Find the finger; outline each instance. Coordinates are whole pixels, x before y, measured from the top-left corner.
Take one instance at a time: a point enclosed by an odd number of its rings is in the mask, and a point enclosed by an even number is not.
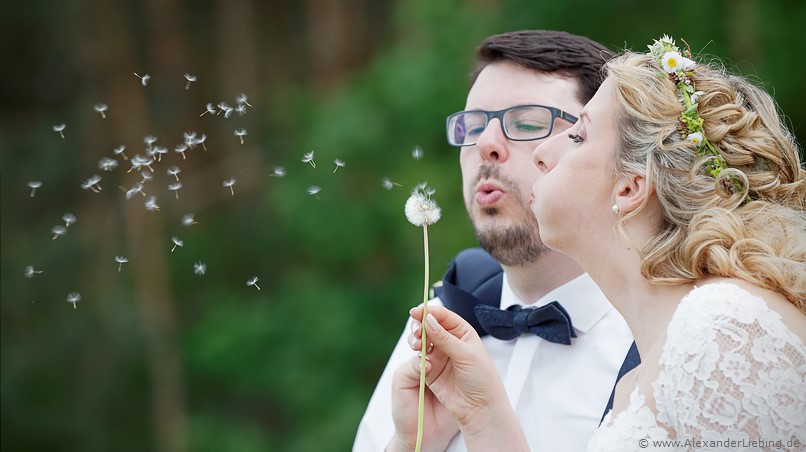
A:
[[[418,352],[422,351],[422,339],[410,334],[407,339],[408,344],[413,351]],[[434,348],[434,343],[429,341],[429,343],[426,349],[426,353],[431,353]]]
[[[428,341],[432,343],[443,353],[452,359],[462,361],[472,358],[474,346],[482,344],[480,340],[472,327],[459,317],[458,322],[455,319],[445,318],[446,323],[454,323],[457,325],[451,330],[444,328],[433,312],[429,312],[424,323],[427,333]]]

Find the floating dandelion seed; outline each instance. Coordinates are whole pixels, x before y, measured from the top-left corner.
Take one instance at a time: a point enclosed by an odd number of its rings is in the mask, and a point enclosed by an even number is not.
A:
[[[102,189],[99,184],[101,177],[97,175],[94,175],[87,180],[82,182],[81,187],[83,189],[89,189],[98,194]]]
[[[38,181],[29,181],[27,184],[28,187],[31,188],[30,197],[35,197],[35,195],[36,189],[42,186],[42,182]]]
[[[195,144],[201,144],[205,152],[207,151],[206,147],[204,143],[206,141],[207,137],[205,134],[202,134],[199,138],[195,140]]]
[[[388,190],[392,190],[395,186],[400,186],[402,185],[392,181],[388,178],[383,178],[382,182],[382,186],[386,189]]]
[[[234,191],[232,187],[234,186],[236,182],[236,178],[231,178],[224,181],[223,180],[223,185],[225,188],[229,188],[231,191],[231,195],[234,196]]]
[[[35,270],[33,265],[30,265],[25,267],[25,269],[24,273],[25,277],[29,279],[33,278],[36,274],[40,274],[44,272],[40,270]]]
[[[241,116],[245,115],[247,111],[246,105],[244,104],[239,104],[237,105],[239,106],[235,107],[235,111]]]
[[[418,146],[416,146],[412,151],[412,156],[414,160],[421,160],[424,154],[422,149]]]
[[[269,174],[269,176],[280,177],[282,177],[286,175],[286,170],[283,166],[278,166],[273,168],[273,173]]]
[[[103,120],[104,118],[105,120],[106,116],[105,111],[108,110],[108,106],[106,104],[102,103],[98,103],[93,107],[95,111],[101,114]]]
[[[312,150],[304,154],[302,161],[304,163],[310,163],[313,168],[317,168],[316,167],[314,160],[314,151]]]
[[[159,207],[156,201],[156,196],[152,196],[146,200],[145,204],[145,208],[149,211],[159,211]]]
[[[175,183],[169,184],[168,189],[175,192],[176,199],[179,199],[178,195],[178,191],[184,186],[181,182],[177,182]]]
[[[116,155],[120,155],[122,156],[124,160],[128,160],[128,158],[124,152],[126,148],[124,144],[113,149],[113,153]]]
[[[99,160],[98,165],[98,169],[105,171],[110,172],[117,168],[118,162],[111,158],[106,157]]]
[[[128,262],[128,258],[127,258],[123,256],[115,256],[114,261],[118,263],[119,265],[118,273],[119,272],[120,272],[122,268],[122,264]]]
[[[60,225],[56,225],[58,226],[54,226],[51,230],[54,235],[53,234],[52,240],[55,240],[60,236],[65,234],[67,230],[66,228]]]
[[[198,134],[194,131],[187,131],[182,134],[184,135],[183,136],[184,144],[192,149],[195,145],[195,141]]]
[[[259,291],[260,289],[260,288],[257,284],[257,282],[259,278],[256,276],[254,276],[246,281],[246,285],[249,286],[255,286]]]
[[[162,155],[166,155],[169,152],[167,148],[163,146],[156,146],[153,148],[153,152],[157,157],[157,162],[160,162],[161,160]]]
[[[188,150],[188,145],[186,144],[180,144],[176,146],[174,151],[181,154],[184,161],[186,158],[185,152]]]
[[[308,195],[314,196],[317,200],[320,200],[319,194],[321,191],[321,187],[317,186],[311,186],[307,188],[307,191]]]
[[[341,167],[347,166],[345,161],[339,159],[335,159],[334,162],[336,166],[333,172],[334,173]]]
[[[130,159],[131,167],[127,172],[128,173],[134,170],[138,170],[142,167],[145,166],[151,162],[151,160],[144,157],[138,154],[136,154]]]
[[[194,264],[194,273],[198,275],[203,275],[206,273],[207,265],[200,261]]]
[[[179,181],[178,175],[181,171],[181,170],[178,166],[174,166],[167,169],[167,174],[171,176],[174,176],[177,182]]]
[[[152,175],[154,174],[149,171],[144,170],[140,172],[142,179],[140,183],[143,184],[148,181],[153,180],[154,176]]]
[[[171,240],[174,244],[173,249],[172,247],[171,252],[175,252],[173,251],[177,248],[175,247],[183,247],[183,241],[174,236],[174,237],[171,238]]]
[[[189,89],[191,83],[196,81],[197,77],[194,75],[185,72],[184,77],[187,81],[186,85],[185,86],[185,90]]]
[[[68,227],[76,222],[77,220],[75,215],[71,213],[67,213],[62,216],[62,218],[65,223],[65,227]]]
[[[158,139],[156,136],[150,135],[146,135],[143,140],[147,147],[151,147]]]
[[[76,307],[76,303],[81,300],[81,296],[80,293],[76,292],[72,292],[67,295],[66,300],[67,302],[72,304],[75,310]]]
[[[225,102],[221,101],[223,102],[218,103],[217,106],[220,110],[216,113],[217,115],[224,111],[225,114],[224,118],[228,118],[231,113],[233,109],[230,105]]]
[[[184,226],[189,226],[197,224],[197,223],[194,218],[194,214],[190,213],[192,214],[187,214],[182,217],[181,220],[181,224]]]
[[[138,193],[142,194],[145,198],[146,194],[143,192],[144,187],[142,183],[139,183],[130,189],[126,191],[125,196],[126,199],[131,199],[135,195]]]
[[[212,103],[207,103],[206,105],[206,109],[201,115],[200,113],[200,117],[206,114],[214,115],[218,114],[218,112],[215,107]]]
[[[147,86],[148,83],[151,77],[149,74],[145,74],[142,76],[141,76],[136,73],[133,74],[139,78],[140,78],[142,86]]]
[[[63,124],[54,125],[52,128],[53,131],[59,133],[62,139],[66,138],[65,137],[63,132],[66,128],[66,124],[62,123]]]
[[[236,97],[236,103],[240,104],[244,104],[249,107],[252,107],[252,105],[248,103],[247,99],[248,99],[246,94],[242,93]]]
[[[243,137],[247,135],[247,133],[246,129],[237,129],[232,133],[236,136],[240,138],[240,144],[244,144],[244,139]]]

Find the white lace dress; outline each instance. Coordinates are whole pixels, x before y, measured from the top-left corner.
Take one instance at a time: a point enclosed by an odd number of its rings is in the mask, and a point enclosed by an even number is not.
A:
[[[629,407],[614,417],[608,414],[589,442],[588,451],[701,450],[806,450],[806,344],[786,327],[778,313],[770,309],[764,300],[733,284],[719,283],[695,288],[681,302],[668,326],[667,339],[661,354],[659,377],[652,383],[656,412],[646,405],[646,396],[636,389],[631,393]]]

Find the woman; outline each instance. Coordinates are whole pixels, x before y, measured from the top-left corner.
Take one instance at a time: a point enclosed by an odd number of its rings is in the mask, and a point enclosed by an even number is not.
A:
[[[549,140],[534,150],[534,161],[542,173],[533,186],[533,208],[544,244],[572,256],[593,278],[630,325],[643,362],[619,382],[613,408],[590,441],[589,450],[641,450],[659,440],[678,440],[677,448],[806,448],[806,180],[794,139],[782,123],[771,97],[745,80],[691,60],[665,35],[644,54],[627,53],[607,63],[608,77],[569,133]],[[440,427],[455,418],[470,450],[528,450],[503,388],[473,329],[458,316],[442,308],[432,308],[425,322],[429,341],[433,343],[426,379],[430,390],[424,441],[441,444]],[[397,433],[388,450],[402,449],[411,443],[412,422],[416,422],[416,395],[419,359],[397,372],[394,405]],[[421,350],[418,329],[410,341],[414,350]],[[415,321],[422,322],[422,308],[410,311]]]

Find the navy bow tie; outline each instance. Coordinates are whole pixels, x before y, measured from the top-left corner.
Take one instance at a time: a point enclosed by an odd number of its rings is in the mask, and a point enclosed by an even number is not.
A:
[[[553,343],[571,345],[571,339],[576,337],[569,314],[556,300],[544,306],[524,308],[517,305],[512,306],[506,310],[497,309],[488,305],[480,304],[475,306],[475,313],[482,326],[491,336],[503,340],[511,340],[522,334],[531,333]]]

